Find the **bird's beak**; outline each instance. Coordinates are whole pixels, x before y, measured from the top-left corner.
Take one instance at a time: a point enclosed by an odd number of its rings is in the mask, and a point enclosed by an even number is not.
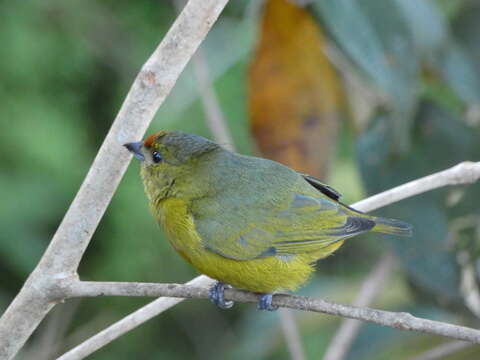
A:
[[[143,161],[146,159],[145,158],[141,150],[143,145],[143,142],[141,141],[137,142],[133,142],[124,144],[124,145],[127,149],[129,151],[138,159],[141,161]]]

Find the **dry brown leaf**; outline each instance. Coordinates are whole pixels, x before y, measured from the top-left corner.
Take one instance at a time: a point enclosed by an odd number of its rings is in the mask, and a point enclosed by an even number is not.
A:
[[[318,25],[308,11],[285,0],[266,0],[261,26],[260,39],[249,73],[249,95],[250,117],[252,131],[260,150],[264,156],[283,163],[299,171],[325,178],[336,140],[337,124],[340,117],[341,90],[339,77],[322,50],[325,40]]]

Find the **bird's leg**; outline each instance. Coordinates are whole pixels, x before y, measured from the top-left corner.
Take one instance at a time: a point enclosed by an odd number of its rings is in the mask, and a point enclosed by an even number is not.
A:
[[[234,305],[234,301],[225,301],[224,294],[224,290],[232,287],[219,281],[218,281],[210,288],[209,293],[209,300],[219,307],[219,308],[226,309],[230,308]]]
[[[263,294],[257,304],[257,309],[259,310],[263,310],[274,311],[278,309],[278,306],[276,306],[272,305],[272,300],[273,294],[269,293],[267,294]]]

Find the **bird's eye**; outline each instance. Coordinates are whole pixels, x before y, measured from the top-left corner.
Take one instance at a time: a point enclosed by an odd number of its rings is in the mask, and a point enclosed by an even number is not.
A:
[[[162,161],[162,157],[160,153],[158,151],[154,151],[153,153],[152,151],[152,158],[154,163],[158,163]]]

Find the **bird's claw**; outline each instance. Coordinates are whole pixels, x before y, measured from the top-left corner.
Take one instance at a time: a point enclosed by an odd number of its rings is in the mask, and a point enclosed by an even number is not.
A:
[[[260,310],[274,311],[278,309],[278,306],[276,306],[272,305],[272,302],[273,294],[269,293],[270,294],[266,294],[262,295],[257,304],[257,309]]]
[[[221,282],[216,282],[216,284],[210,288],[209,293],[209,300],[222,309],[226,309],[230,308],[234,305],[234,301],[226,301],[224,297],[224,293],[225,289],[228,289],[232,287]]]

